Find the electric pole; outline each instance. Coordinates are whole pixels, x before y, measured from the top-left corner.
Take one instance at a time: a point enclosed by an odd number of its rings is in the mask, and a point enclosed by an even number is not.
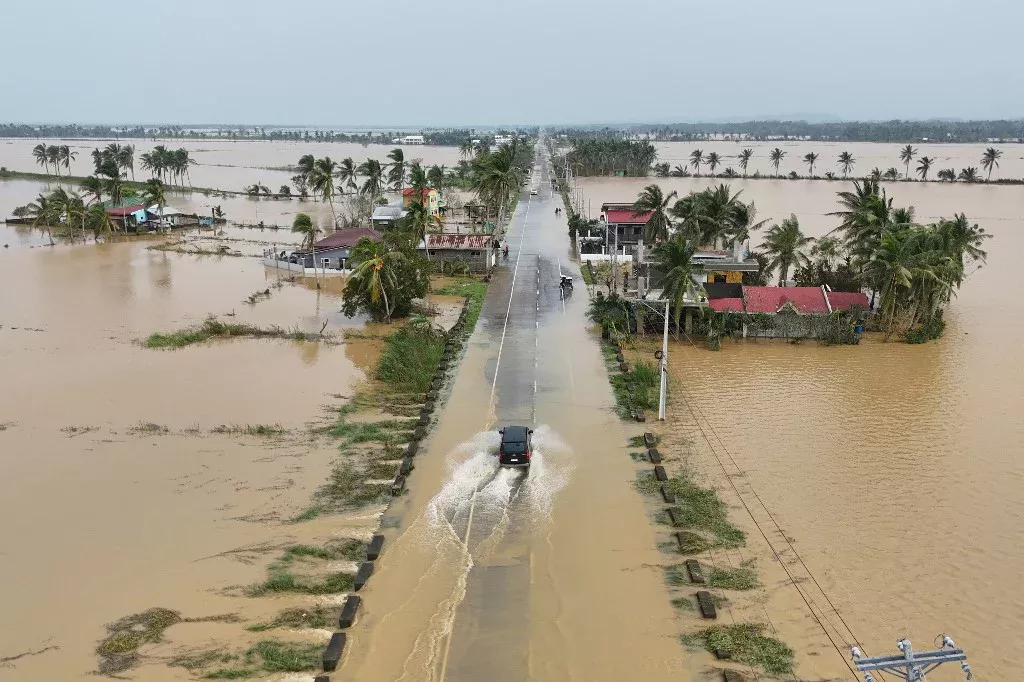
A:
[[[876,670],[888,672],[901,679],[910,682],[925,682],[925,676],[944,663],[958,662],[968,681],[973,679],[972,671],[966,660],[966,655],[962,649],[957,648],[951,638],[942,634],[942,649],[917,653],[913,651],[910,639],[898,639],[897,646],[900,650],[900,654],[887,656],[865,657],[858,646],[851,647],[852,658],[858,670],[864,672],[864,682],[876,682],[870,671]]]

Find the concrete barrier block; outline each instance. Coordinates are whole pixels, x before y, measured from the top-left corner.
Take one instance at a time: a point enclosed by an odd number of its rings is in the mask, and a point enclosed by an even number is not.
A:
[[[694,559],[689,559],[684,562],[691,582],[698,584],[705,584],[706,581],[703,570],[698,560]]]
[[[429,412],[428,414],[421,414],[419,418],[419,422],[418,422],[421,427],[426,427],[428,424],[429,426],[430,418]]]
[[[645,413],[641,410],[637,410],[634,416],[636,422],[642,423],[646,422],[646,418]]]
[[[732,650],[727,648],[720,648],[714,650],[714,654],[717,659],[722,660],[732,660]]]
[[[746,678],[739,672],[735,670],[727,670],[723,670],[723,676],[724,682],[745,682]]]
[[[717,611],[711,595],[708,591],[701,590],[696,593],[699,608],[703,617],[707,619],[717,619]]]
[[[414,457],[418,453],[419,447],[419,440],[412,440],[407,444],[405,452],[405,456],[410,457]]]
[[[408,476],[411,471],[413,470],[414,466],[412,457],[407,456],[402,460],[399,471],[400,475]]]
[[[366,583],[372,574],[374,569],[374,562],[370,561],[365,561],[360,566],[355,577],[353,585],[353,590],[356,591],[360,590]]]
[[[384,536],[380,534],[374,534],[367,546],[366,553],[366,560],[370,561],[374,561],[378,558],[385,540]]]
[[[328,675],[318,675],[314,678],[314,682],[330,682],[330,676]]]
[[[348,595],[340,613],[339,620],[339,629],[345,629],[351,627],[355,622],[356,617],[361,601],[361,597],[357,595],[351,594]]]
[[[619,368],[622,373],[628,373],[629,369],[629,367],[628,363],[624,362],[620,362],[619,364]]]
[[[424,404],[423,408],[432,412],[435,409],[436,401],[432,400],[427,400]]]
[[[660,453],[656,448],[650,448],[648,451],[648,455],[649,461],[653,464],[661,464],[662,460]]]
[[[672,526],[682,526],[682,512],[679,508],[675,507],[668,507],[666,511],[669,521]]]
[[[654,447],[656,444],[656,439],[653,433],[649,432],[645,432],[643,435],[643,440],[645,447],[650,448]]]
[[[341,632],[334,632],[330,640],[325,649],[322,660],[323,668],[324,672],[332,672],[336,669],[343,653],[346,642],[346,634]]]
[[[663,482],[668,480],[668,477],[666,471],[663,466],[657,464],[654,468],[654,474],[656,479]]]
[[[398,474],[395,479],[391,487],[391,492],[392,496],[396,497],[401,495],[405,488],[406,478],[404,475]]]
[[[675,504],[676,498],[674,493],[667,484],[662,484],[660,487],[660,491],[663,498],[666,504]]]
[[[413,433],[413,438],[416,440],[423,440],[426,436],[426,428],[423,426],[417,426]]]
[[[426,401],[436,401],[438,396],[438,391],[436,389],[429,391],[426,395]]]

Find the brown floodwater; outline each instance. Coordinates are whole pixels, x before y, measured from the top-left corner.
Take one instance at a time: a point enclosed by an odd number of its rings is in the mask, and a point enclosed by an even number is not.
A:
[[[725,342],[720,353],[682,343],[669,347],[674,390],[665,427],[674,451],[693,451],[688,463],[718,486],[752,539],[751,550],[781,583],[787,580],[741,504],[742,498],[769,532],[774,528],[752,492],[756,492],[793,545],[791,549],[780,533],[767,534],[809,589],[812,605],[839,646],[855,635],[872,655],[893,651],[896,638],[910,636],[918,648],[931,647],[934,636],[945,631],[967,650],[977,679],[1010,679],[1018,667],[1011,654],[1015,633],[1024,626],[1024,605],[1019,588],[1024,580],[1024,444],[1024,324],[1019,296],[1018,257],[1024,247],[1024,204],[1016,187],[887,184],[896,205],[915,205],[919,221],[963,212],[995,236],[987,243],[988,265],[970,273],[949,308],[944,338],[922,346],[869,340],[856,347],[836,348],[765,341]],[[756,203],[760,218],[780,219],[794,212],[808,234],[819,237],[834,226],[835,194],[843,185],[795,181],[732,181],[732,188]],[[794,641],[813,642],[814,658],[800,657],[800,674],[842,674],[846,667],[796,594],[789,595],[794,611],[805,616],[788,626],[774,623]],[[707,179],[588,179],[581,184],[591,201],[631,201],[643,185],[652,182],[682,194],[712,184]],[[818,590],[798,563],[793,547],[822,588]],[[961,679],[957,669],[931,675],[938,680]]]
[[[365,358],[346,344],[332,345],[272,339],[217,341],[173,351],[146,350],[137,342],[155,331],[171,331],[200,322],[208,313],[255,324],[318,331],[324,323],[336,335],[363,322],[340,315],[340,296],[330,287],[319,293],[306,282],[281,282],[256,259],[189,256],[150,250],[151,241],[28,248],[39,241],[30,229],[6,227],[1,237],[11,247],[0,252],[0,371],[4,388],[0,395],[0,514],[5,520],[0,572],[5,607],[0,618],[0,658],[40,651],[0,666],[0,679],[87,679],[97,663],[93,650],[108,622],[159,605],[196,617],[230,612],[254,619],[295,603],[247,599],[225,589],[260,580],[277,547],[290,542],[323,542],[333,536],[366,533],[376,522],[372,513],[362,521],[337,517],[296,526],[281,523],[304,510],[336,457],[336,445],[309,437],[308,426],[327,419],[324,409],[364,377]],[[237,647],[241,625],[207,624],[168,631],[168,644],[146,654],[159,665],[139,672],[140,679],[188,679],[187,671],[162,667],[180,643],[203,638]],[[278,424],[291,432],[276,439],[209,434],[217,425]],[[251,292],[270,289],[271,297],[252,305],[242,302]]]

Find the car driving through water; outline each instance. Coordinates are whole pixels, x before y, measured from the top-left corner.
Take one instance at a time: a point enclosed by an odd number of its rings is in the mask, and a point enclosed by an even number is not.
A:
[[[512,425],[500,429],[501,439],[498,451],[499,465],[505,467],[525,468],[529,467],[533,453],[532,446],[532,438],[533,430],[523,426],[516,426]]]

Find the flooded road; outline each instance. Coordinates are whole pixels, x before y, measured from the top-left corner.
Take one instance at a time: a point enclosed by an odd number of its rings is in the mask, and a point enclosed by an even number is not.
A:
[[[912,637],[916,648],[931,648],[933,636],[946,631],[967,651],[977,679],[1009,679],[1020,668],[1011,655],[1017,631],[1024,626],[1024,602],[1019,595],[1024,563],[1024,418],[1024,325],[1019,295],[1019,255],[1024,247],[1024,204],[1018,187],[885,184],[896,206],[915,205],[920,222],[962,211],[995,236],[987,242],[988,265],[970,273],[948,309],[945,337],[928,345],[882,344],[869,339],[859,346],[834,348],[766,341],[724,342],[720,353],[708,351],[701,345],[671,344],[669,354],[673,384],[666,430],[672,451],[710,478],[731,506],[737,523],[744,524],[745,512],[728,479],[757,492],[857,638],[872,655],[893,651],[898,636]],[[845,185],[791,181],[732,181],[729,186],[757,204],[759,218],[779,220],[795,212],[807,234],[819,237],[834,226],[835,193]],[[581,183],[591,201],[632,201],[642,186],[651,182],[682,194],[710,185],[711,179],[587,179]],[[812,642],[815,658],[798,658],[798,672],[841,675],[846,669],[814,621],[791,624],[789,643]],[[843,624],[832,614],[826,627],[842,645]],[[763,543],[759,570],[776,565]],[[931,675],[937,680],[962,679],[956,669]],[[757,530],[748,519],[744,527],[756,542]],[[718,456],[735,476],[721,474]],[[796,599],[793,612],[808,610]]]
[[[626,432],[611,408],[612,401],[599,348],[582,323],[588,299],[584,291],[563,301],[558,290],[559,270],[567,270],[568,240],[564,220],[553,215],[561,200],[550,195],[546,167],[541,168],[540,196],[523,196],[511,227],[509,269],[497,273],[426,456],[418,457],[414,486],[388,513],[386,553],[366,591],[366,614],[352,634],[354,640],[344,668],[346,678],[393,680],[558,680],[687,679],[687,668],[673,628],[674,616],[659,572],[655,533],[632,483],[636,472],[625,451]],[[536,458],[528,474],[497,469],[493,453],[498,437],[493,429],[512,423],[535,426]]]

